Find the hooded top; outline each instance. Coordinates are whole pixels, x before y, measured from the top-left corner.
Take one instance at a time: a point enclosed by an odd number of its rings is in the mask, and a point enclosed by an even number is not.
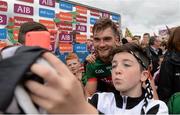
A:
[[[160,99],[166,102],[169,100],[170,96],[176,92],[180,92],[180,52],[170,51],[169,50],[166,54],[164,59],[161,65],[160,72],[160,74],[158,84],[158,94]]]
[[[30,97],[28,97],[27,89],[26,91],[23,86],[25,81],[32,78],[33,77],[28,76],[27,73],[30,72],[30,68],[32,64],[36,62],[46,50],[39,47],[38,47],[17,46],[13,47],[7,48],[1,52],[2,58],[0,61],[0,98],[0,111],[4,113],[39,113],[36,109],[36,108],[31,101]],[[33,108],[34,110],[30,109]],[[37,75],[36,78],[38,78]]]

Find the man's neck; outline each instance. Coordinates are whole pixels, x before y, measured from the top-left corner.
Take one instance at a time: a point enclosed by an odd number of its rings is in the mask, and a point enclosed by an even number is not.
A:
[[[100,58],[100,60],[101,60],[105,63],[109,63],[110,62],[110,58]]]

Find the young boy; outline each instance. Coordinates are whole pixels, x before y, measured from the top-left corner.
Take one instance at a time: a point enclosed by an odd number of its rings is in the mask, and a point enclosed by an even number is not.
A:
[[[80,80],[82,79],[81,62],[80,64],[79,57],[74,53],[69,53],[66,58],[66,64],[67,66],[74,75]]]

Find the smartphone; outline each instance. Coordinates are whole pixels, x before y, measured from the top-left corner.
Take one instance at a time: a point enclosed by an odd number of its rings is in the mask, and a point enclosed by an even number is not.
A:
[[[26,32],[25,39],[25,45],[28,46],[39,46],[46,49],[50,50],[50,33],[47,31],[31,31],[27,33]]]

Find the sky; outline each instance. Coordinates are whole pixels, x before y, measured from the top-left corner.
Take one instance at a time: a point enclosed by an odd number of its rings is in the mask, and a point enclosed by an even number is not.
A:
[[[170,27],[179,26],[180,24],[180,0],[71,0],[69,1],[74,1],[83,4],[98,8],[107,10],[108,11],[115,12],[121,15],[121,24],[123,32],[127,26],[133,35],[143,35],[143,33],[147,32],[153,35],[154,33],[158,35],[158,30],[166,28],[166,24],[170,29]]]

